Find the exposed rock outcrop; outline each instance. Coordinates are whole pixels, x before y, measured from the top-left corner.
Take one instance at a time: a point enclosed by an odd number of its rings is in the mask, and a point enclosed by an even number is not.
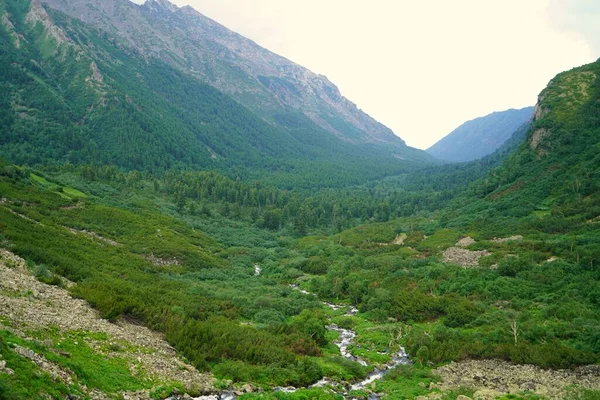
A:
[[[474,391],[474,398],[484,400],[497,398],[509,394],[517,395],[523,392],[534,392],[551,400],[564,400],[570,388],[581,388],[593,390],[600,390],[600,366],[592,366],[580,367],[574,370],[546,370],[530,365],[515,365],[507,362],[495,360],[469,360],[457,363],[451,363],[433,371],[441,377],[441,382],[432,385],[432,388],[436,388],[446,392],[461,387],[465,387]]]
[[[460,239],[456,244],[456,246],[461,247],[467,247],[471,245],[476,243],[476,242],[473,238],[469,237],[467,237]]]
[[[126,44],[147,58],[158,58],[200,79],[233,97],[247,107],[271,119],[290,110],[295,110],[305,115],[316,124],[346,141],[362,143],[382,143],[392,146],[392,153],[399,153],[401,157],[408,157],[404,141],[396,136],[391,130],[368,115],[341,94],[338,88],[328,79],[263,48],[254,42],[230,30],[188,6],[180,8],[167,0],[151,0],[140,6],[124,0],[44,0],[49,6],[120,37]],[[419,152],[419,159],[428,159],[426,154]]]
[[[31,0],[30,9],[26,17],[25,21],[32,25],[39,23],[43,25],[47,33],[56,41],[57,45],[60,45],[68,41],[68,39],[65,33],[62,29],[55,25],[51,18],[42,4],[40,0]]]
[[[449,247],[443,254],[443,259],[445,263],[450,264],[454,264],[459,265],[466,268],[473,268],[479,266],[479,258],[492,254],[485,250],[479,251],[471,251],[463,248],[455,247]]]
[[[500,244],[517,241],[521,241],[525,238],[521,235],[515,235],[505,238],[495,238],[491,240],[492,242]]]
[[[24,38],[16,32],[14,25],[10,19],[10,15],[6,12],[2,15],[1,22],[2,24],[12,38],[15,46],[18,50],[21,46],[21,42]]]

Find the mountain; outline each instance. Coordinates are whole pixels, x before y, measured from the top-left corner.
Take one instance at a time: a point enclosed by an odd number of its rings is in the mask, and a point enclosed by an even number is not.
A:
[[[389,129],[360,110],[357,106],[341,95],[337,87],[325,77],[314,73],[257,45],[252,41],[228,29],[187,6],[179,8],[167,0],[150,0],[139,6],[127,0],[45,0],[46,5],[93,25],[115,36],[147,58],[157,58],[192,76],[196,77],[229,95],[270,122],[285,126],[306,124],[305,117],[318,126],[348,142],[382,144],[402,157],[407,153],[405,143]]]
[[[0,397],[7,400],[80,397],[162,398],[261,391],[243,396],[270,400],[304,398],[334,400],[359,387],[392,399],[483,392],[490,398],[516,397],[526,391],[562,399],[599,397],[600,255],[600,82],[600,61],[558,75],[541,94],[530,128],[520,130],[496,154],[474,162],[422,169],[406,175],[403,186],[393,177],[356,187],[291,192],[203,171],[168,170],[143,173],[103,165],[39,164],[36,169],[0,162],[0,350]],[[73,82],[93,76],[94,70],[82,54],[82,69],[72,69]],[[20,18],[10,19],[15,28],[12,40],[33,40],[28,31],[19,30]],[[35,118],[39,109],[22,111]],[[31,85],[21,85],[24,99]],[[8,11],[18,15],[15,1]],[[151,334],[142,324],[163,335]],[[82,300],[97,310],[93,314]],[[3,50],[2,57],[16,56]]]
[[[600,123],[596,111],[600,95],[600,85],[597,78],[600,73],[600,61],[558,74],[541,93],[535,109],[533,120],[521,145],[483,180],[476,183],[476,195],[468,201],[474,209],[457,208],[457,213],[470,215],[475,218],[492,217],[509,227],[508,221],[519,218],[519,224],[532,223],[540,228],[556,232],[581,229],[593,231],[597,229],[593,224],[599,213],[600,175]],[[463,198],[462,206],[466,205]]]
[[[529,107],[517,110],[513,109],[501,112],[497,112],[466,122],[425,151],[441,160],[456,162],[464,162],[479,159],[491,154],[505,143],[519,127],[528,122],[533,117],[534,107]]]
[[[249,109],[221,90],[246,87],[239,80],[250,76],[218,60],[223,50],[213,43],[182,50],[183,54],[196,54],[210,58],[217,81],[222,83],[220,90],[201,81],[201,76],[186,71],[164,54],[172,54],[167,43],[155,42],[152,29],[164,29],[163,39],[170,32],[181,34],[187,20],[210,22],[188,9],[179,9],[167,2],[149,2],[143,8],[126,1],[97,3],[81,2],[90,10],[112,9],[130,27],[150,30],[141,48],[114,29],[109,33],[49,8],[37,0],[22,2],[0,1],[2,18],[2,54],[3,76],[1,155],[18,164],[79,163],[112,164],[128,169],[149,170],[164,170],[172,167],[216,169],[236,177],[264,178],[268,175],[280,185],[303,184],[343,185],[402,172],[434,160],[424,152],[408,147],[391,133],[387,136],[369,128],[368,134],[358,128],[346,130],[344,134],[323,128],[300,111],[286,106],[275,112],[258,101],[267,92],[252,89],[258,97],[243,95],[255,109]],[[263,49],[215,24],[215,31],[258,50],[242,48],[244,55]],[[298,92],[324,107],[321,92],[308,88],[314,97],[302,91]],[[177,36],[172,42],[197,44],[190,30],[187,41]],[[310,78],[311,86],[321,79],[298,67],[294,67]],[[340,126],[350,127],[342,117],[335,114]],[[378,125],[356,110],[360,119]],[[338,106],[345,110],[345,100],[340,97]],[[77,3],[70,6],[69,11],[77,10]],[[274,60],[280,60],[274,54],[266,53]],[[132,12],[131,16],[114,10]]]
[[[275,399],[402,398],[455,398],[460,395],[506,398],[541,395],[553,398],[593,399],[600,394],[600,289],[600,116],[600,61],[558,75],[541,94],[531,124],[522,126],[492,155],[473,162],[423,168],[424,164],[399,159],[398,147],[359,136],[351,140],[324,128],[296,109],[277,122],[266,112],[251,109],[167,60],[144,54],[116,33],[101,30],[34,1],[0,0],[0,151],[10,162],[0,161],[0,396],[6,400],[61,398],[180,398],[201,396]],[[146,11],[162,6],[161,13],[182,11],[166,3],[152,2]]]
[[[266,101],[256,107],[179,64],[161,31],[148,31],[148,42],[137,29],[167,16],[175,28],[188,10],[155,0],[142,7],[123,2],[88,3],[78,14],[122,16],[107,20],[105,30],[32,0],[0,0],[0,156],[0,216],[0,399],[127,398],[131,399],[232,398],[273,400],[363,398],[518,398],[597,399],[600,395],[600,61],[559,74],[540,95],[532,120],[518,129],[497,151],[479,160],[448,165],[432,164],[424,153],[373,137],[360,130],[332,130],[304,110],[271,103],[268,89],[255,89]],[[215,56],[216,41],[202,55],[225,78],[234,66]],[[249,73],[236,82],[253,82]]]

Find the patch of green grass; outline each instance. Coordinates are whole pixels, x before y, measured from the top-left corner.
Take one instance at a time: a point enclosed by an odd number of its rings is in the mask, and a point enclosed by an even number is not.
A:
[[[417,396],[426,395],[429,391],[429,387],[430,383],[438,381],[438,378],[432,373],[430,369],[424,368],[414,365],[403,365],[395,368],[385,375],[384,378],[376,383],[377,391],[386,393],[386,399],[396,400],[405,399],[411,399]]]
[[[433,234],[422,241],[418,244],[417,249],[421,251],[438,251],[453,246],[459,240],[461,236],[459,232],[455,230],[449,229],[440,229]]]
[[[116,393],[122,391],[132,391],[151,388],[154,383],[143,376],[143,372],[138,376],[133,376],[130,370],[128,361],[119,357],[108,358],[94,351],[87,343],[92,340],[109,343],[107,333],[97,332],[72,331],[65,333],[61,333],[54,329],[49,330],[32,333],[38,340],[51,340],[53,344],[51,348],[46,347],[34,342],[26,342],[18,339],[24,347],[28,347],[45,358],[73,372],[79,382],[90,388],[95,388],[106,393]]]
[[[328,392],[324,389],[302,389],[292,393],[285,393],[281,392],[269,393],[257,393],[245,394],[239,397],[240,400],[340,400],[344,398],[340,395]]]
[[[68,199],[77,198],[85,198],[88,196],[86,194],[76,189],[69,187],[62,186],[49,181],[45,178],[41,176],[34,173],[30,173],[29,178],[31,181],[48,189],[64,198],[70,198]]]
[[[13,370],[14,374],[10,375],[6,374],[0,374],[0,398],[4,400],[39,399],[56,398],[54,399],[65,398],[69,394],[82,395],[83,392],[77,383],[71,386],[69,386],[59,381],[54,381],[52,377],[47,373],[41,370],[30,360],[21,356],[12,350],[13,344],[17,344],[23,347],[31,347],[32,343],[24,341],[7,331],[0,331],[0,353],[6,363],[6,367]]]
[[[366,376],[366,368],[355,362],[339,356],[335,356],[333,357],[323,357],[315,358],[315,360],[321,368],[324,376],[335,380],[350,381]]]
[[[600,400],[600,391],[594,390],[583,389],[576,387],[571,387],[567,392],[565,399],[568,400]]]

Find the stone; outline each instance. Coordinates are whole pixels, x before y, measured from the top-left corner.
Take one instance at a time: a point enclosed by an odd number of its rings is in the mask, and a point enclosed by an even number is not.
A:
[[[521,385],[521,389],[525,391],[534,391],[537,387],[537,385],[533,382],[526,382]]]
[[[470,251],[466,249],[458,247],[450,247],[444,251],[443,255],[443,259],[444,263],[450,264],[454,264],[459,265],[466,268],[473,268],[478,267],[480,258],[490,255],[491,253],[485,250],[479,251]]]
[[[455,399],[458,400],[473,400],[470,397],[462,395],[460,395]]]
[[[252,386],[248,384],[244,384],[241,389],[241,391],[245,393],[249,393],[253,392],[253,388]]]
[[[471,245],[476,243],[476,242],[473,238],[469,237],[467,237],[460,239],[456,244],[456,246],[461,247],[467,247]]]

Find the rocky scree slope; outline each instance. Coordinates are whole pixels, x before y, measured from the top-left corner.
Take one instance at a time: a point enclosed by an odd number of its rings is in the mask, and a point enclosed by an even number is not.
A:
[[[176,385],[191,393],[206,393],[213,389],[214,379],[210,374],[200,373],[193,367],[180,359],[173,348],[160,335],[144,327],[123,321],[114,324],[100,318],[97,311],[93,310],[86,301],[72,298],[65,289],[40,282],[30,274],[23,259],[4,249],[0,249],[0,331],[4,330],[24,340],[44,347],[68,360],[71,356],[61,351],[60,343],[75,337],[102,358],[122,360],[130,369],[131,379],[138,378],[146,381],[147,390],[118,394],[129,399],[147,399],[151,389],[164,385]],[[55,381],[72,386],[74,382],[81,381],[81,372],[47,359],[34,347],[30,349],[14,345],[15,351],[23,357],[34,362],[43,373],[49,373]],[[116,393],[104,393],[97,388],[84,386],[83,390],[93,399],[113,398]],[[4,363],[0,375],[14,375],[10,364]],[[90,361],[88,368],[96,368],[96,362]],[[69,282],[63,279],[62,285],[69,286]]]

